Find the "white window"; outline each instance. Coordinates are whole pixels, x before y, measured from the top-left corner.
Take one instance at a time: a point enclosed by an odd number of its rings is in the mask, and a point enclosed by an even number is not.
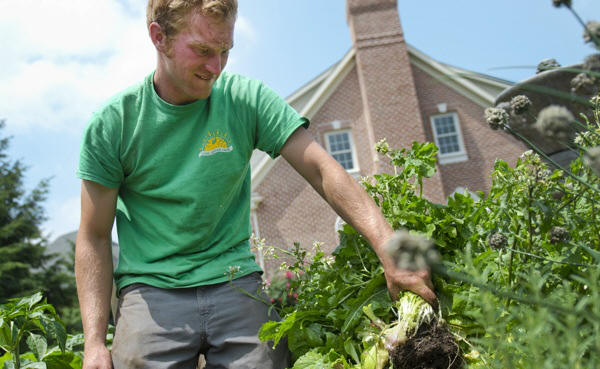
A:
[[[440,164],[446,164],[468,160],[467,154],[464,145],[459,123],[457,113],[449,113],[440,115],[432,116],[431,119],[432,128],[435,142],[439,149],[438,154]]]
[[[327,151],[332,155],[334,159],[340,163],[347,171],[352,172],[358,171],[358,166],[352,136],[350,130],[345,130],[341,131],[337,131],[326,133],[325,138]]]

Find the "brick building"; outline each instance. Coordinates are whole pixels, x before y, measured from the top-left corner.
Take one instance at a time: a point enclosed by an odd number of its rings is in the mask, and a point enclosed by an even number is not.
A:
[[[436,176],[425,182],[424,193],[431,201],[442,202],[456,191],[489,190],[491,169],[497,157],[512,163],[526,149],[523,144],[503,132],[490,130],[483,119],[484,109],[493,105],[495,97],[512,83],[441,63],[420,52],[405,41],[400,23],[396,0],[347,0],[347,19],[354,46],[340,61],[293,93],[287,100],[299,113],[311,120],[309,131],[355,178],[391,170],[390,165],[379,159],[373,145],[385,137],[392,148],[409,147],[413,141],[433,141],[440,149]],[[340,220],[323,199],[282,159],[273,160],[263,153],[255,152],[252,161],[252,225],[256,234],[270,245],[289,246],[296,242],[309,247],[315,240],[324,242],[326,250],[335,248],[337,235],[335,229]],[[258,260],[268,271],[274,266],[260,256]]]

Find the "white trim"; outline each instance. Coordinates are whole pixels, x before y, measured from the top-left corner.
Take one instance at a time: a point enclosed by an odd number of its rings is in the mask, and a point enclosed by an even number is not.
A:
[[[411,55],[410,62],[435,78],[440,82],[450,87],[469,99],[474,101],[483,107],[488,107],[494,104],[495,97],[459,75],[448,68],[437,62],[408,44],[409,55]]]
[[[468,160],[468,158],[463,139],[462,132],[458,116],[454,111],[449,113],[441,114],[430,115],[430,122],[434,138],[435,144],[440,148],[438,133],[436,129],[435,122],[436,118],[448,117],[452,117],[459,147],[459,151],[450,153],[443,154],[440,152],[438,152],[439,163],[440,165],[466,161]]]
[[[337,135],[340,134],[347,133],[350,145],[350,152],[351,152],[353,168],[345,170],[349,173],[356,173],[360,171],[357,159],[356,149],[354,144],[353,137],[351,129],[344,129],[340,130],[336,130],[324,133],[324,137],[325,141],[326,149],[329,154],[333,156],[334,153],[331,152],[331,148],[329,142],[329,136]]]
[[[468,79],[476,80],[482,83],[492,86],[497,87],[503,90],[507,88],[511,87],[515,84],[509,81],[500,79],[492,76],[486,76],[476,72],[471,71],[458,67],[447,65],[445,66],[456,74]]]
[[[256,209],[252,209],[251,212],[251,221],[253,225],[254,234],[257,239],[260,239],[260,235],[259,224],[257,216]],[[261,249],[257,247],[256,252],[257,252],[258,264],[264,272],[265,268],[264,255]]]
[[[302,110],[301,115],[311,119],[314,114],[318,111],[348,74],[354,66],[354,62],[355,50],[351,49],[338,64],[329,76],[321,85],[306,105]]]
[[[333,69],[334,69],[335,65],[332,66],[315,78],[299,89],[295,91],[291,95],[286,98],[286,100],[289,104],[293,104],[294,102],[323,81],[329,76]]]

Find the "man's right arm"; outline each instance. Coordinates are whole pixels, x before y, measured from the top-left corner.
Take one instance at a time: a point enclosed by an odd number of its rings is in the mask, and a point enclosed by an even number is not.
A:
[[[76,242],[75,261],[75,273],[85,341],[84,350],[84,369],[93,368],[103,369],[112,367],[110,354],[105,344],[109,315],[113,273],[111,249],[111,234],[115,213],[118,189],[109,188],[91,181],[83,180],[81,190],[81,220]]]

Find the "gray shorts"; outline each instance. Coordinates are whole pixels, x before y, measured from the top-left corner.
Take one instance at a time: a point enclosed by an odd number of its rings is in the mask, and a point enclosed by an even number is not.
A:
[[[115,334],[112,351],[114,369],[150,368],[155,369],[196,369],[199,353],[205,356],[207,369],[223,368],[250,369],[287,369],[289,362],[289,354],[285,340],[280,343],[274,351],[270,343],[261,342],[256,335],[263,322],[280,319],[274,311],[268,316],[268,306],[242,293],[239,288],[267,300],[261,289],[261,278],[259,272],[233,280],[233,286],[228,282],[215,285],[181,289],[163,289],[141,284],[130,285],[122,289],[119,301]]]

